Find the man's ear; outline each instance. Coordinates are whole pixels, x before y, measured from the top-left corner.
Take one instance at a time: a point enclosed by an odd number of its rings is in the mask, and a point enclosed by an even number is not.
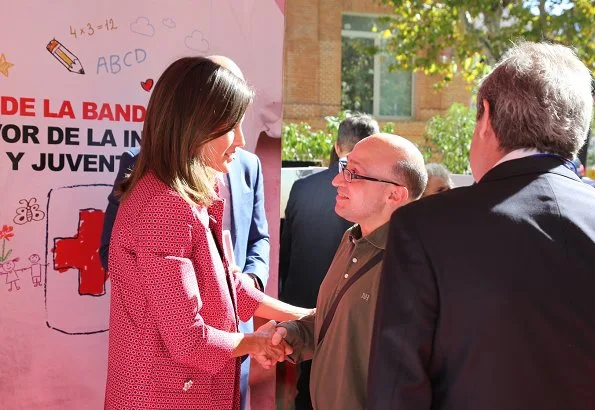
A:
[[[397,207],[401,206],[405,204],[409,201],[409,192],[407,187],[401,186],[393,186],[391,189],[388,200],[390,204]]]
[[[336,140],[334,144],[334,149],[338,157],[341,158],[341,152],[339,148],[338,143]]]
[[[482,138],[490,137],[494,135],[494,131],[492,127],[491,120],[491,109],[489,103],[486,99],[483,99],[482,103],[484,111],[481,117],[477,122],[478,127],[479,135]]]

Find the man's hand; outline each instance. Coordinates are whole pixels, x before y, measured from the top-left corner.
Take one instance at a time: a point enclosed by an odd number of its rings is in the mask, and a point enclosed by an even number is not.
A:
[[[271,338],[271,341],[272,345],[276,346],[284,342],[287,344],[284,339],[287,337],[287,329],[283,327],[276,327],[275,331]]]

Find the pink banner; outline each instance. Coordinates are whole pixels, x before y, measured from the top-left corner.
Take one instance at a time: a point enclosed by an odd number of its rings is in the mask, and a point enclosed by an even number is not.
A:
[[[2,197],[0,205],[0,409],[102,409],[105,383],[109,321],[109,278],[100,266],[97,252],[104,211],[122,152],[139,145],[142,125],[149,96],[162,71],[174,60],[185,55],[227,55],[237,62],[257,96],[245,119],[246,149],[254,151],[261,132],[278,139],[281,131],[282,62],[285,2],[272,0],[216,0],[164,2],[142,0],[89,2],[69,0],[45,2],[25,0],[3,7],[0,30],[0,178]],[[267,209],[278,209],[278,196],[267,193]],[[269,161],[264,163],[267,174],[278,174],[279,163]]]

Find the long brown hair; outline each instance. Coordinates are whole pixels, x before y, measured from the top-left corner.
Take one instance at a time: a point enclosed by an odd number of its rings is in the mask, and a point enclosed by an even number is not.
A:
[[[149,101],[143,129],[140,154],[129,177],[120,186],[121,200],[125,200],[136,184],[147,172],[152,171],[157,178],[177,192],[180,196],[190,203],[209,207],[215,195],[215,171],[206,165],[203,149],[206,143],[229,132],[237,126],[254,96],[253,90],[240,78],[227,69],[207,58],[201,57],[185,57],[174,62],[166,69],[158,81]]]

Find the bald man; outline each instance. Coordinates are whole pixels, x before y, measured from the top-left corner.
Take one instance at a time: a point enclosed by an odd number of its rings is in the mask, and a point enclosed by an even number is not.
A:
[[[319,291],[316,313],[297,321],[284,322],[279,325],[274,342],[279,342],[284,337],[295,351],[289,358],[295,362],[312,359],[310,386],[313,409],[364,409],[366,405],[366,387],[374,313],[382,260],[387,239],[389,219],[395,210],[419,198],[424,191],[427,181],[427,174],[422,155],[412,143],[401,137],[389,134],[376,134],[364,139],[356,144],[339,173],[332,182],[337,189],[335,212],[340,216],[356,224],[345,233]]]

